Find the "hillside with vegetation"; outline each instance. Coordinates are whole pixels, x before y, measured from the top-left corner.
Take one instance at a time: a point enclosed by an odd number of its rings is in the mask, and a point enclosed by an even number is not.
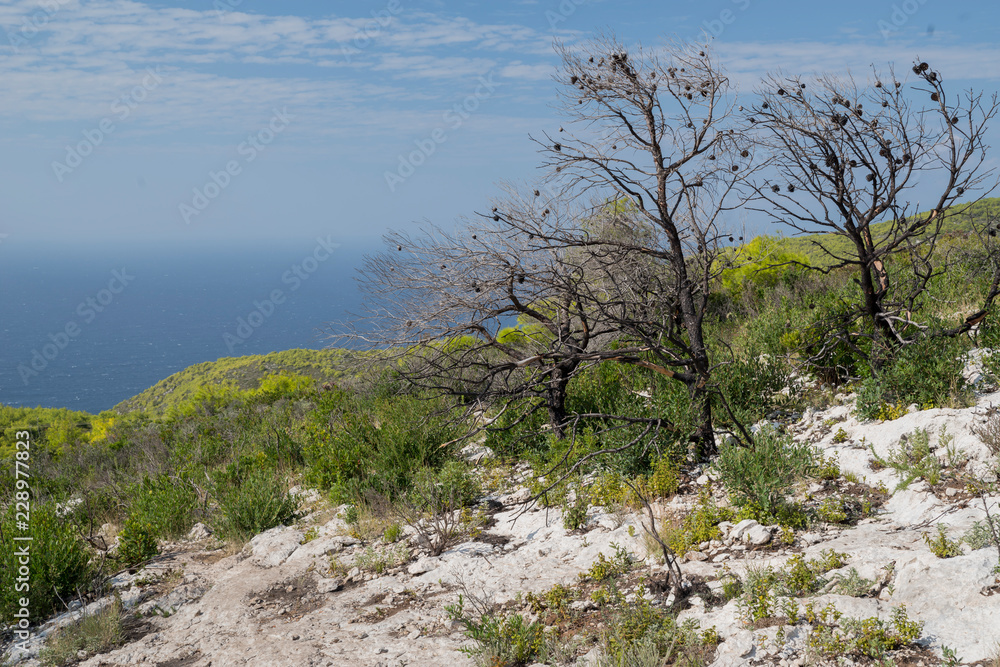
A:
[[[552,179],[537,187],[509,186],[488,212],[455,229],[388,234],[383,252],[367,257],[360,276],[372,316],[344,324],[340,342],[369,344],[363,353],[293,351],[200,364],[99,415],[42,409],[0,408],[0,631],[12,661],[58,665],[320,664],[634,667],[838,664],[998,664],[996,619],[1000,613],[1000,392],[1000,252],[993,199],[953,223],[904,204],[921,171],[944,168],[954,177],[932,194],[942,210],[983,185],[981,126],[954,133],[962,118],[991,119],[996,109],[975,105],[960,116],[943,104],[943,80],[924,62],[913,73],[934,93],[917,128],[898,85],[853,86],[770,77],[755,102],[732,109],[730,82],[702,47],[674,44],[654,57],[604,38],[578,50],[559,49],[569,118],[607,132],[597,144],[565,132],[539,146]],[[842,213],[812,219],[837,232],[812,239],[849,258],[840,265],[827,265],[800,239],[734,239],[723,227],[740,207],[765,207],[777,221],[791,207],[820,209],[834,202]],[[14,650],[23,615],[37,633],[26,652]],[[22,564],[14,543],[30,530],[33,555]],[[17,580],[27,570],[32,596],[18,596]],[[30,459],[30,482],[17,474]]]
[[[168,377],[146,390],[116,405],[113,410],[120,413],[139,411],[162,414],[194,398],[198,393],[229,387],[239,390],[255,389],[265,377],[285,372],[308,377],[318,381],[335,382],[344,377],[345,361],[349,352],[341,349],[316,350],[296,349],[265,354],[222,358],[218,360],[194,365]]]

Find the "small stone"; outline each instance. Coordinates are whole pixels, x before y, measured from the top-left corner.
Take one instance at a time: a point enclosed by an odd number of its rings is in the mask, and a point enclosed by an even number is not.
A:
[[[950,498],[957,496],[959,492],[957,488],[952,487],[948,487],[945,492],[945,495]]]
[[[754,546],[762,546],[768,544],[772,538],[772,531],[770,527],[758,525],[752,527],[744,533],[743,537],[744,541]]]
[[[300,639],[300,635],[296,634],[293,634],[290,638],[294,641],[296,641]]]
[[[709,483],[710,479],[707,474],[703,474],[697,478],[696,483],[703,486]]]
[[[208,527],[201,523],[196,523],[191,529],[187,535],[187,539],[191,541],[196,541],[204,539],[212,535],[212,531]]]
[[[385,647],[379,647],[381,648],[377,649],[376,654],[381,654],[388,653],[388,649]]]
[[[708,556],[704,553],[697,551],[689,551],[686,555],[687,560],[692,561],[704,561],[708,559]]]
[[[317,585],[317,591],[323,594],[330,593],[340,590],[344,584],[344,580],[340,578],[334,578],[328,579],[324,578],[319,581]]]

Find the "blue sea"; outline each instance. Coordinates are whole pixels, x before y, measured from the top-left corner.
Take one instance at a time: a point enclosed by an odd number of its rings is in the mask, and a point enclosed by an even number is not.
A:
[[[59,407],[98,413],[193,364],[229,357],[299,348],[319,349],[330,346],[329,325],[361,310],[361,296],[354,279],[365,254],[378,249],[377,242],[365,247],[347,244],[335,248],[327,237],[292,241],[188,247],[176,243],[121,246],[16,245],[11,238],[0,244],[0,405]]]

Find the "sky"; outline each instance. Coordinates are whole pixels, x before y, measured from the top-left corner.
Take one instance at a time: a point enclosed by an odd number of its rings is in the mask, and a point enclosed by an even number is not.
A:
[[[746,0],[651,1],[535,0],[480,2],[396,0],[369,2],[229,0],[6,0],[0,9],[0,254],[38,243],[229,243],[326,236],[348,243],[373,243],[383,232],[427,221],[443,224],[486,207],[503,180],[537,180],[539,157],[529,138],[558,128],[555,41],[573,45],[610,31],[625,43],[652,46],[674,38],[709,42],[742,91],[749,92],[765,73],[780,69],[790,74],[866,73],[872,64],[907,73],[915,57],[929,61],[953,86],[994,93],[1000,86],[1000,3],[991,1],[877,0],[827,2]],[[988,136],[996,146],[1000,135],[995,126]]]

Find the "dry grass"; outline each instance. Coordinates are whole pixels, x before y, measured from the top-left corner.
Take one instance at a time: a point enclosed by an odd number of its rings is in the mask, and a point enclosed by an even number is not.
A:
[[[39,656],[41,664],[45,667],[59,667],[77,662],[83,656],[97,655],[111,650],[124,643],[125,633],[123,627],[123,612],[120,600],[116,599],[99,612],[91,615],[85,615],[77,622],[64,628],[51,638]]]

